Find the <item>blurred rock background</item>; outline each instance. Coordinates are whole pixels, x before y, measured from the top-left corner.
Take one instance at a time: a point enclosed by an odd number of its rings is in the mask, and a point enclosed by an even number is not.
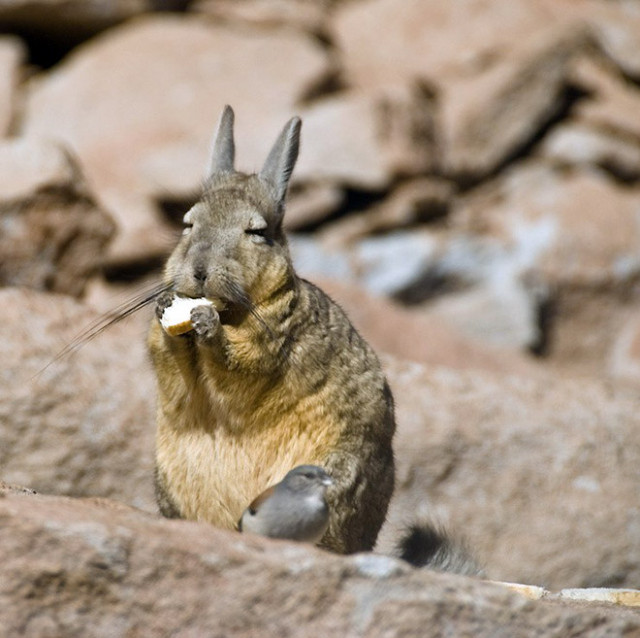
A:
[[[73,344],[107,312],[150,289],[179,232],[181,216],[198,196],[214,128],[224,103],[236,109],[237,168],[257,170],[283,123],[295,113],[303,118],[302,145],[286,218],[298,272],[328,290],[383,356],[398,407],[398,489],[379,548],[386,553],[416,513],[436,519],[465,537],[491,577],[549,586],[640,586],[640,145],[640,2],[634,0],[143,0],[0,0],[0,298],[4,328],[0,346],[0,478],[47,493],[111,497],[153,512],[154,383],[144,346],[148,307],[78,349]],[[55,358],[71,342],[73,354]]]

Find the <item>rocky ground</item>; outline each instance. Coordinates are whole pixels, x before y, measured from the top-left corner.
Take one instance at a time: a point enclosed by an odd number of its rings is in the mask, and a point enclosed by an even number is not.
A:
[[[542,586],[554,591],[571,587],[640,588],[640,103],[640,6],[635,0],[251,0],[41,0],[0,2],[0,288],[4,338],[0,342],[0,496],[0,624],[11,636],[417,635],[530,636],[640,636],[640,616],[626,605],[579,603],[552,597],[537,602],[484,581],[418,571],[387,557],[403,526],[424,515],[462,535],[492,579]],[[248,171],[259,167],[278,130],[293,113],[303,117],[303,139],[286,218],[297,268],[340,302],[383,358],[398,407],[398,488],[376,555],[337,558],[310,548],[243,537],[201,525],[157,519],[153,498],[154,382],[144,347],[148,307],[78,348],[85,328],[98,325],[106,312],[151,288],[179,230],[179,219],[199,193],[213,129],[225,102],[236,110],[238,165]]]

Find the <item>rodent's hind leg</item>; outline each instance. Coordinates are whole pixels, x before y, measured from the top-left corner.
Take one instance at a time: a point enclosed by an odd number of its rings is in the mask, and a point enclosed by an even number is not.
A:
[[[160,320],[165,310],[170,306],[171,306],[175,298],[175,293],[172,291],[164,291],[157,296],[155,300],[155,311],[156,317]]]
[[[216,335],[220,326],[220,319],[216,310],[212,306],[204,305],[193,308],[190,315],[194,330],[197,336],[207,341],[211,341]]]
[[[157,465],[156,465],[154,475],[154,484],[156,501],[160,514],[166,518],[183,518],[178,508],[170,497],[166,487],[166,478]]]

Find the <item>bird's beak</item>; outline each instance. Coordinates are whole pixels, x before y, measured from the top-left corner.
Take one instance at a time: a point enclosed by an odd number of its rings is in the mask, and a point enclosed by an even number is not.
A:
[[[323,485],[328,487],[334,484],[334,480],[329,476],[327,476],[322,479],[322,483]]]

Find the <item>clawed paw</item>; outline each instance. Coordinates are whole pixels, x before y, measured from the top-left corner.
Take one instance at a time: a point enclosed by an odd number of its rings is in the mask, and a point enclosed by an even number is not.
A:
[[[175,297],[175,293],[171,291],[166,291],[159,294],[156,298],[155,303],[155,312],[158,319],[161,319],[164,312],[168,307],[172,305]]]
[[[196,335],[206,340],[212,339],[215,335],[220,324],[219,316],[217,312],[212,306],[207,305],[203,305],[192,308],[190,318]]]

